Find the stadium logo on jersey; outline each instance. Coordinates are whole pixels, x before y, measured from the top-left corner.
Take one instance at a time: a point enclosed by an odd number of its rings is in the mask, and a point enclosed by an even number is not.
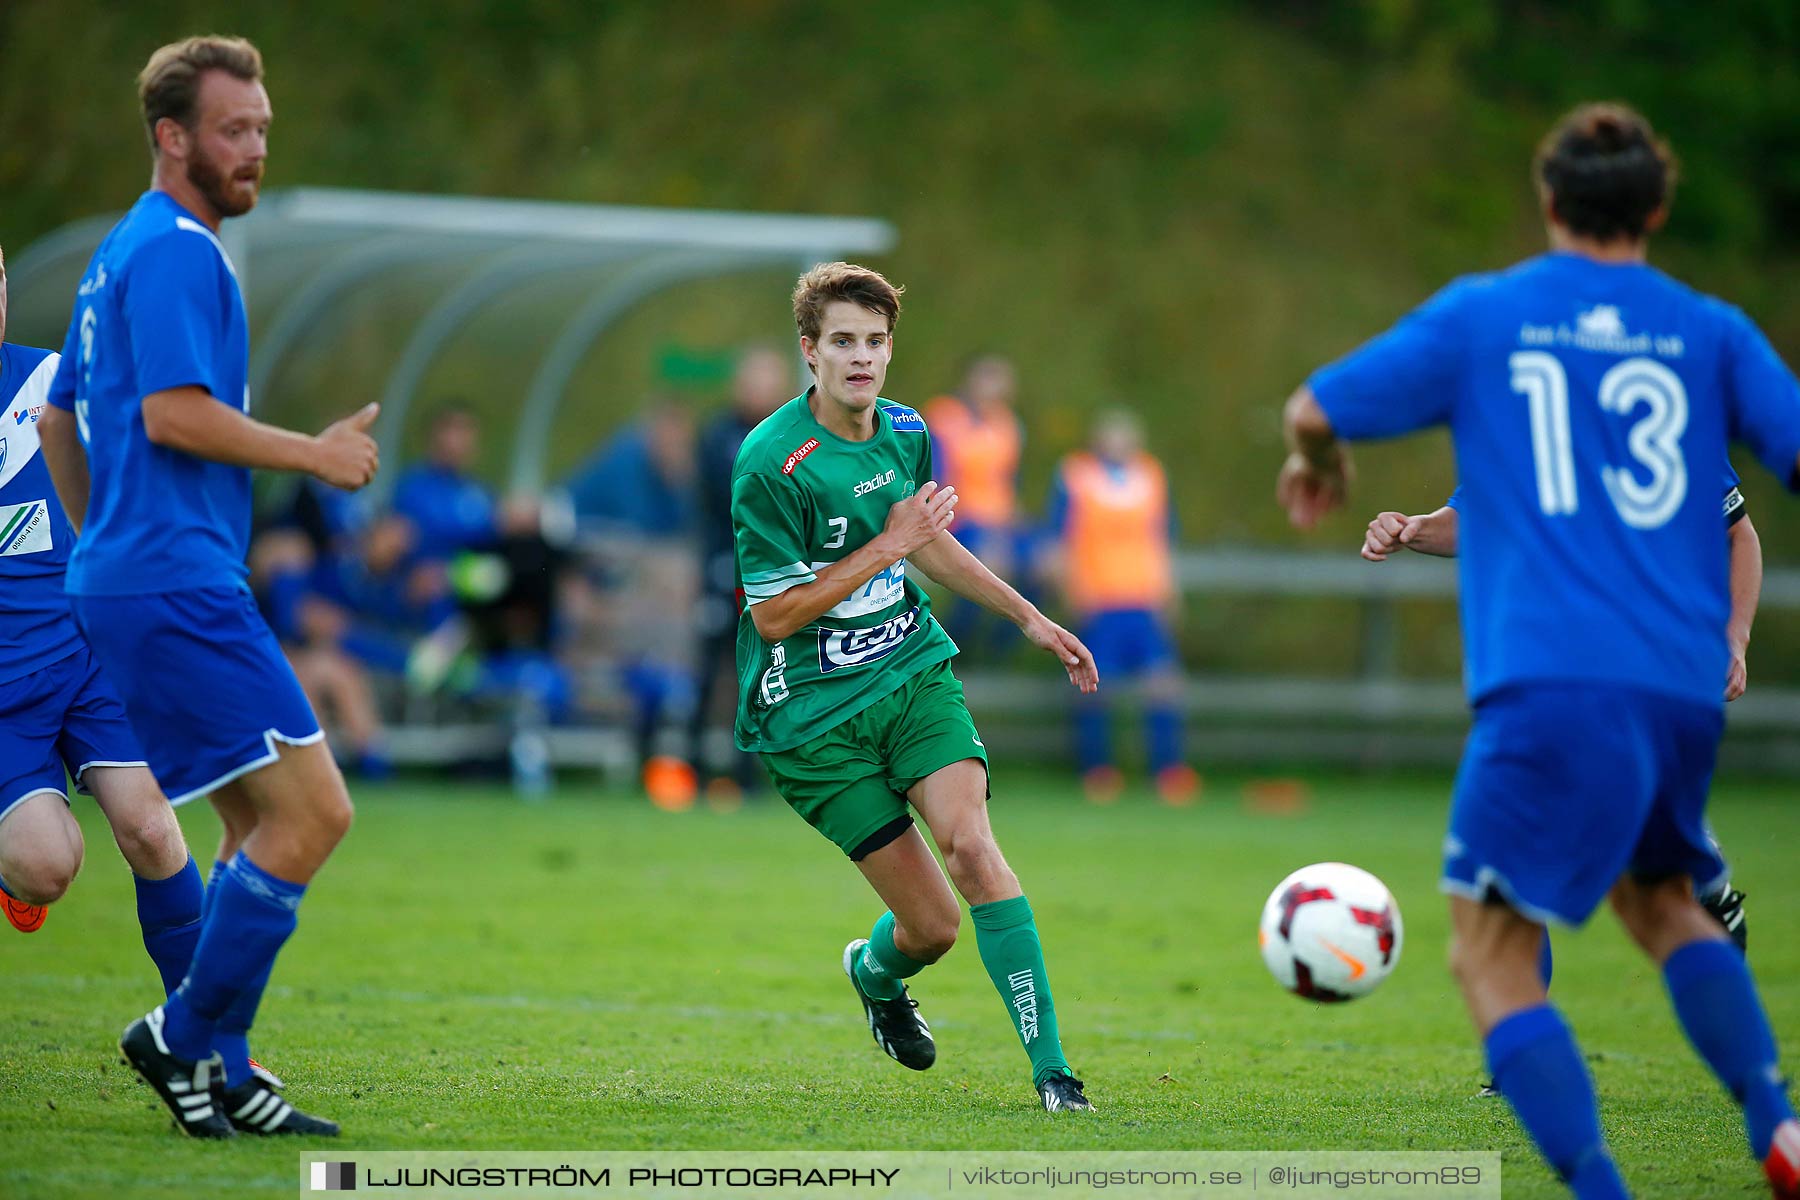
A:
[[[782,475],[791,476],[799,463],[819,447],[820,443],[817,438],[809,438],[806,442],[788,456],[782,469]]]
[[[926,433],[926,427],[923,417],[914,410],[900,406],[893,406],[888,409],[891,425],[896,432]]]
[[[882,624],[866,630],[819,630],[819,651],[820,670],[823,675],[842,668],[862,666],[886,657],[898,649],[904,640],[920,628],[920,608],[915,606],[906,612]]]
[[[853,490],[853,497],[859,498],[884,487],[893,482],[896,477],[896,472],[893,468],[857,484]]]
[[[14,556],[45,552],[53,548],[48,503],[41,499],[17,505],[0,506],[0,556]]]

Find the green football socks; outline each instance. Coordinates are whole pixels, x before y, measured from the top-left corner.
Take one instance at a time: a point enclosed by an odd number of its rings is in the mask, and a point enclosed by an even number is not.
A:
[[[890,911],[882,914],[873,927],[867,944],[854,969],[858,984],[869,997],[878,1000],[896,1000],[903,991],[902,980],[922,972],[928,964],[914,960],[897,949],[893,936],[895,921],[894,914]]]
[[[996,989],[1007,1006],[1023,1046],[1031,1060],[1035,1085],[1054,1073],[1067,1073],[1038,932],[1028,900],[1022,896],[971,907],[979,954]]]

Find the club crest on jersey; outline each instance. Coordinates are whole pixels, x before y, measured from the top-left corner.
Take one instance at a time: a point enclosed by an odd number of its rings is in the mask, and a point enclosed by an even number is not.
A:
[[[893,406],[888,409],[891,425],[896,432],[926,433],[926,425],[922,416],[914,410],[900,406]]]
[[[799,463],[819,447],[820,443],[817,438],[810,438],[788,456],[782,469],[782,475],[791,476]]]
[[[900,647],[904,640],[919,629],[920,608],[915,606],[906,612],[875,627],[861,630],[819,630],[819,657],[821,674],[825,674],[842,668],[862,666],[888,656]]]

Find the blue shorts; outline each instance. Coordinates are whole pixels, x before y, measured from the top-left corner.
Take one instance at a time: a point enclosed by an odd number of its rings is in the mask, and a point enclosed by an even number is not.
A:
[[[1726,878],[1727,868],[1707,830],[1704,811],[1724,718],[1720,707],[1622,687],[1545,683],[1508,687],[1480,701],[1456,783],[1445,847],[1442,890],[1477,900],[1498,898],[1532,921],[1581,925],[1623,874],[1652,879],[1687,874],[1701,893]]]
[[[71,596],[74,615],[112,683],[116,686],[152,768],[172,804],[182,804],[276,760],[278,742],[299,745],[323,740],[321,728],[292,670],[248,590],[224,587],[127,596]]]
[[[0,820],[26,798],[39,793],[53,793],[66,799],[65,780],[72,777],[81,791],[83,772],[94,766],[148,766],[117,695],[107,683],[90,651],[84,647],[29,675],[0,684]]]
[[[1173,667],[1178,662],[1175,645],[1161,616],[1150,609],[1121,609],[1098,612],[1088,617],[1076,634],[1092,653],[1102,680]]]

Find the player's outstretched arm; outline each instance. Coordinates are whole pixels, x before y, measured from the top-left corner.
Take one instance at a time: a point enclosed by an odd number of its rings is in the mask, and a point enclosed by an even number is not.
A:
[[[912,553],[910,561],[932,579],[962,597],[975,602],[1018,626],[1031,643],[1056,655],[1064,667],[1072,684],[1085,694],[1097,690],[1098,675],[1091,652],[1075,636],[1052,621],[946,532]]]
[[[79,535],[84,522],[90,487],[90,477],[85,453],[80,444],[76,420],[73,413],[48,403],[39,419],[37,430],[46,467],[50,472],[55,492],[73,531]]]
[[[1302,529],[1311,529],[1324,516],[1344,503],[1352,471],[1348,448],[1338,439],[1330,420],[1308,386],[1302,386],[1291,396],[1284,410],[1284,430],[1289,453],[1277,479],[1277,500],[1287,512],[1291,523]]]
[[[957,497],[954,489],[927,482],[914,495],[891,506],[883,531],[847,556],[817,570],[813,580],[751,605],[748,611],[759,634],[768,642],[780,641],[803,629],[896,562],[908,557],[947,528],[954,514]]]
[[[1369,524],[1360,556],[1371,562],[1382,562],[1392,553],[1402,548],[1438,557],[1455,557],[1457,553],[1458,515],[1456,508],[1445,506],[1431,513],[1410,516],[1392,511],[1379,513]]]
[[[1742,696],[1747,688],[1747,648],[1760,597],[1763,574],[1763,562],[1760,539],[1749,517],[1745,515],[1728,529],[1731,609],[1727,630],[1730,658],[1724,696],[1728,703]]]
[[[147,437],[152,443],[212,461],[251,468],[307,473],[344,490],[358,490],[372,480],[380,464],[377,445],[367,432],[380,410],[374,402],[327,427],[317,436],[298,433],[255,420],[237,408],[220,402],[202,388],[189,386],[152,393],[144,398],[141,407]]]

